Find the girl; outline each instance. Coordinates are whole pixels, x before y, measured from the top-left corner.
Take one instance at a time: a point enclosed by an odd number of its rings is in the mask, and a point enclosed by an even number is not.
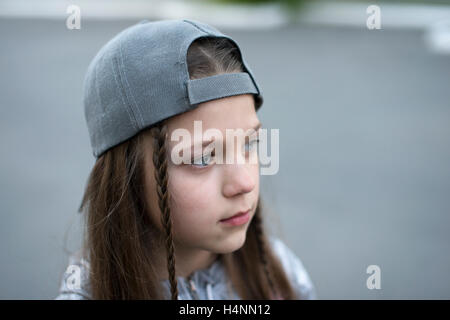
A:
[[[196,121],[200,121],[203,129],[213,129],[223,137],[228,129],[258,131],[260,124],[256,113],[263,101],[259,87],[236,42],[213,27],[194,20],[164,20],[153,22],[143,21],[121,32],[104,46],[90,64],[85,80],[84,108],[94,155],[97,159],[91,173],[79,211],[85,213],[86,231],[82,249],[70,257],[69,266],[62,280],[58,299],[315,299],[315,290],[300,260],[280,239],[266,235],[263,225],[262,202],[259,195],[259,165],[257,159],[258,135],[252,135],[238,143],[236,157],[246,162],[220,164],[215,158],[219,152],[232,153],[224,138],[220,146],[207,153],[194,129]],[[173,133],[181,131],[193,137],[192,141],[176,144]],[[174,161],[174,151],[180,145],[183,156],[188,156],[192,161],[178,163]]]

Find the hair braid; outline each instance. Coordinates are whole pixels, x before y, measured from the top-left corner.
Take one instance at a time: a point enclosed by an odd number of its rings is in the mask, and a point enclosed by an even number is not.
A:
[[[168,179],[167,164],[166,141],[167,126],[162,125],[157,127],[152,128],[152,134],[155,139],[153,145],[154,146],[153,161],[155,168],[155,177],[157,184],[157,192],[159,200],[158,203],[162,214],[161,219],[162,224],[165,230],[166,235],[165,242],[167,254],[167,263],[169,278],[171,289],[171,300],[177,300],[178,298],[177,279],[175,269],[175,260],[174,247],[172,233],[172,224],[169,203]]]
[[[261,215],[261,211],[257,210],[253,219],[255,225],[256,237],[259,254],[261,262],[263,266],[266,277],[274,297],[278,297],[274,284],[267,259],[266,250],[266,244],[264,238],[263,227]]]

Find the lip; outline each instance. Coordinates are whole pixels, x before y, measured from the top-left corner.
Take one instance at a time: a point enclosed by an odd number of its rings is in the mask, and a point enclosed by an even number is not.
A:
[[[250,213],[251,209],[247,210],[249,211],[244,212],[240,212],[233,216],[229,218],[220,220],[220,222],[226,224],[234,226],[236,226],[244,224],[248,221],[250,217]]]

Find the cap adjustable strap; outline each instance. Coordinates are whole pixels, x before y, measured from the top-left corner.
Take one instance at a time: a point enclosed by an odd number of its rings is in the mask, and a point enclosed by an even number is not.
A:
[[[228,73],[215,75],[198,79],[188,80],[187,85],[188,95],[190,104],[193,105],[215,99],[236,95],[250,93],[255,94],[259,93],[249,74],[245,72],[241,72],[237,73]]]

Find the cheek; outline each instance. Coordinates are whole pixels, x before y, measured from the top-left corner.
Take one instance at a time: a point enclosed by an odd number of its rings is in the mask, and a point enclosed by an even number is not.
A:
[[[175,203],[174,204],[179,211],[185,210],[187,211],[207,209],[215,202],[215,198],[218,196],[217,185],[217,180],[213,179],[206,179],[202,177],[184,173],[181,169],[170,177],[170,189]]]
[[[221,212],[216,209],[220,194],[217,183],[217,179],[206,179],[201,175],[196,175],[188,174],[180,170],[175,169],[177,172],[170,177],[170,187],[172,198],[171,206],[172,210],[172,217],[175,229],[181,227],[188,233],[205,233],[204,229],[216,223]],[[180,234],[185,232],[180,230]]]

